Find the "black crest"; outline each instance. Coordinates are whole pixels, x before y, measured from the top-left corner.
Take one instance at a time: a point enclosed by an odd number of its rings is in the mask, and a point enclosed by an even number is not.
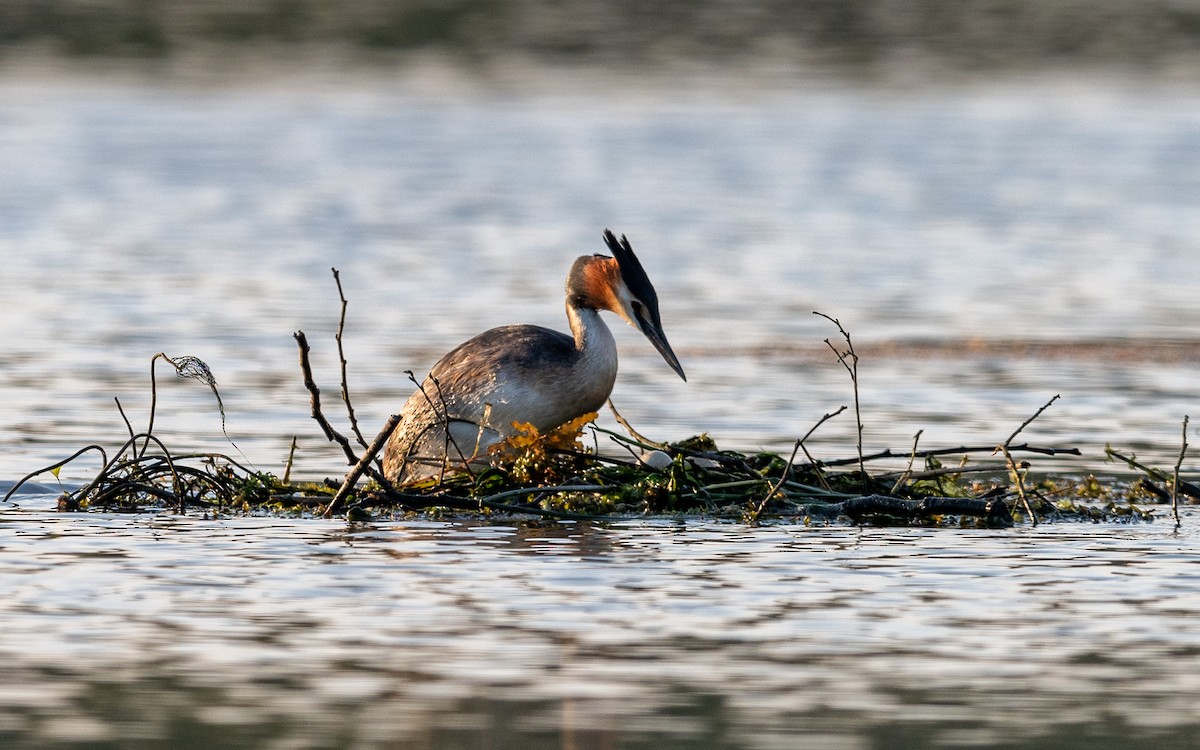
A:
[[[613,256],[617,261],[622,278],[630,292],[648,308],[654,323],[660,325],[657,295],[651,282],[633,251],[629,242],[624,235],[618,240],[611,230],[605,229],[604,239]]]

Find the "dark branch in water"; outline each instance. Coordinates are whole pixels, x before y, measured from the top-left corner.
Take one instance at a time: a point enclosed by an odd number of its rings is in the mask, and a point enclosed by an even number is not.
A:
[[[908,458],[912,456],[924,458],[974,453],[983,453],[994,454],[998,448],[994,444],[984,446],[963,446],[952,448],[925,450],[902,454],[887,449],[864,457],[867,462],[891,458]],[[1032,446],[1027,444],[1009,446],[1009,452],[1025,452],[1051,456],[1058,455],[1083,455],[1078,448],[1052,448]],[[817,467],[839,467],[858,463],[857,458],[822,461],[814,461],[810,464],[801,466],[802,468]]]
[[[322,412],[320,402],[320,391],[313,378],[309,357],[310,349],[305,334],[300,330],[293,334],[299,348],[300,364],[305,387],[310,392],[311,416],[319,424],[328,440],[341,446],[349,465],[353,466],[359,463],[359,458],[354,452],[349,439],[334,429]],[[381,471],[368,463],[362,470],[383,486],[390,486]]]
[[[386,444],[400,421],[400,414],[395,414],[390,417],[385,426],[370,445],[360,460],[346,476],[340,488],[322,514],[326,518],[330,517],[340,509],[360,477],[368,468],[379,452]],[[388,486],[385,479],[383,485]]]
[[[1106,456],[1124,463],[1131,468],[1141,471],[1147,476],[1168,486],[1174,483],[1172,478],[1161,470],[1146,465],[1140,462],[1133,456],[1127,456],[1115,450],[1110,446],[1106,446]],[[1181,480],[1177,484],[1177,491],[1195,499],[1200,499],[1200,486]]]
[[[1001,498],[981,499],[971,499],[947,497],[930,497],[912,500],[880,495],[866,495],[832,503],[808,504],[801,506],[810,515],[825,518],[845,516],[858,521],[874,516],[895,517],[910,520],[924,519],[946,515],[979,517],[1000,525],[1011,525],[1011,510]]]

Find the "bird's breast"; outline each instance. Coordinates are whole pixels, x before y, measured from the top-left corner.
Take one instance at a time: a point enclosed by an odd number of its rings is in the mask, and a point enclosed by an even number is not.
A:
[[[491,423],[503,432],[515,421],[530,422],[541,430],[550,429],[589,412],[598,410],[610,396],[616,378],[618,361],[615,342],[610,331],[593,311],[587,311],[594,319],[583,327],[582,346],[574,345],[552,357],[537,356],[520,361],[511,361],[494,377],[491,398]]]

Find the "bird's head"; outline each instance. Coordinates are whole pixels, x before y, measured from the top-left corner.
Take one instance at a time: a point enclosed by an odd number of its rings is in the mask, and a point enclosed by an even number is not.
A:
[[[604,240],[612,253],[612,257],[598,255],[577,259],[568,282],[568,289],[575,292],[577,299],[574,303],[583,306],[611,310],[645,335],[672,369],[686,382],[686,376],[663,331],[655,289],[633,251],[626,237],[617,238],[611,231],[605,230]]]

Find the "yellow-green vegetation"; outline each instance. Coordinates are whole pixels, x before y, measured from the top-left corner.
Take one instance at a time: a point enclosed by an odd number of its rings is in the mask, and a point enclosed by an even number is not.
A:
[[[1034,520],[1124,521],[1152,519],[1154,505],[1162,502],[1162,490],[1149,478],[1130,480],[1103,479],[1093,475],[1046,477],[1022,487],[1031,507],[1025,508],[1008,472],[999,469],[975,474],[970,455],[982,449],[965,447],[948,467],[938,455],[923,456],[922,467],[901,474],[859,471],[858,460],[791,462],[776,453],[747,454],[721,450],[707,434],[659,446],[593,426],[594,413],[545,435],[525,424],[512,439],[493,450],[488,464],[401,488],[386,488],[373,480],[350,492],[338,515],[355,521],[423,515],[521,515],[560,518],[614,519],[651,516],[691,516],[757,523],[765,521],[813,524],[845,523],[938,526],[1001,526]],[[151,435],[152,450],[138,450],[146,435],[132,436],[89,485],[63,494],[59,508],[66,511],[139,511],[155,509],[222,514],[320,515],[338,491],[338,482],[310,483],[286,481],[270,473],[253,471],[227,456],[208,454],[173,455]],[[104,449],[91,445],[60,464],[35,472],[52,471],[87,451]],[[614,448],[598,455],[594,447],[602,440]]]

